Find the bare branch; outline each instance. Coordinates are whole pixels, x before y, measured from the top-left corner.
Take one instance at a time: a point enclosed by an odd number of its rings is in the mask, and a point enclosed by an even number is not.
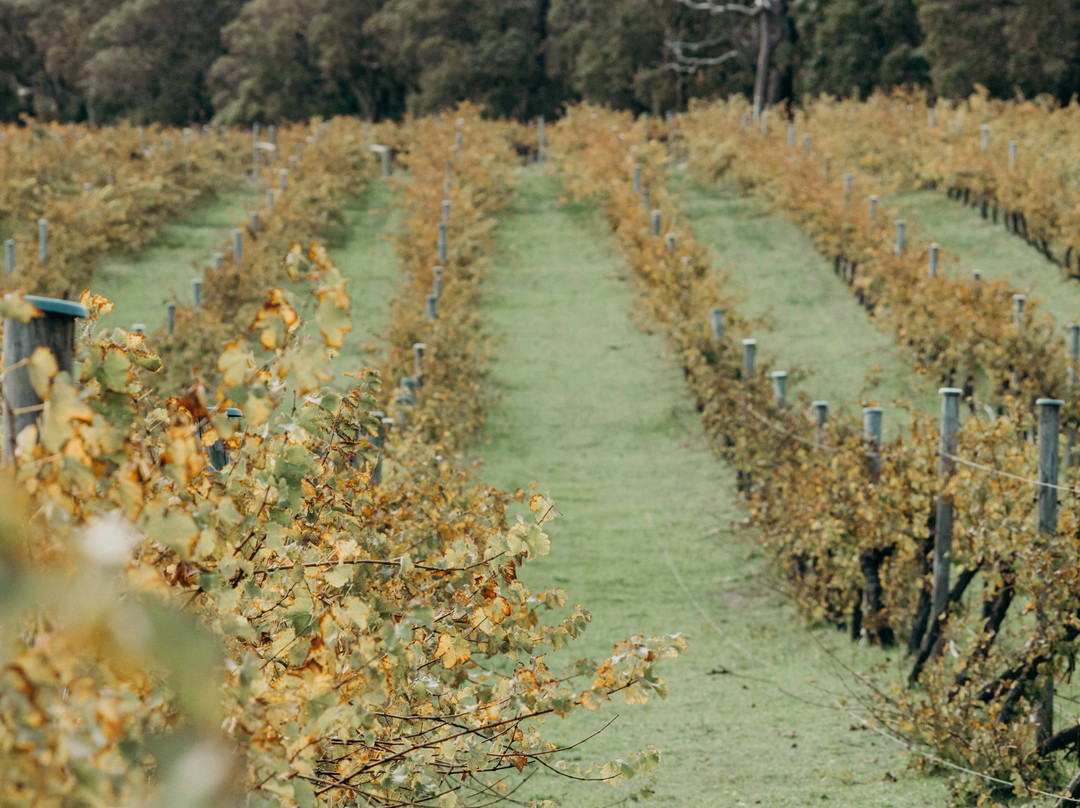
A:
[[[718,15],[729,13],[738,13],[747,16],[755,16],[771,10],[773,4],[772,0],[755,0],[752,4],[724,2],[715,2],[715,0],[677,0],[683,5],[698,11],[707,11],[713,14]]]
[[[665,43],[666,47],[673,55],[674,61],[664,65],[669,69],[685,73],[689,73],[703,67],[719,65],[736,58],[741,58],[746,55],[740,49],[732,49],[718,55],[709,57],[703,57],[687,55],[684,50],[696,51],[727,39],[727,37],[720,37],[713,41],[707,40],[700,43],[685,43],[680,41],[670,40]]]

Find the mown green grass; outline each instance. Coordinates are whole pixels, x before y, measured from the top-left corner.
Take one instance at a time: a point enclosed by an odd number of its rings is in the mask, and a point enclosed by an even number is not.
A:
[[[947,266],[950,272],[970,278],[972,270],[980,270],[984,278],[1008,280],[1020,291],[1041,298],[1040,308],[1053,316],[1063,331],[1068,324],[1080,321],[1080,281],[1066,278],[1064,270],[1049,261],[1021,238],[1007,232],[1002,224],[982,219],[977,210],[949,199],[944,193],[922,191],[889,195],[884,198],[885,203],[898,207],[902,214],[915,228],[916,236],[928,242],[937,242],[953,253],[960,263]],[[1011,313],[1007,312],[1002,315],[1007,320]]]
[[[212,263],[214,253],[224,249],[229,240],[232,229],[245,223],[249,210],[264,205],[264,194],[248,188],[223,192],[212,204],[194,210],[187,218],[169,225],[151,247],[134,256],[117,256],[107,259],[95,273],[91,290],[110,299],[115,305],[113,312],[102,319],[104,325],[128,328],[137,323],[144,323],[152,332],[164,324],[166,302],[172,298],[189,302],[192,297],[191,280],[202,276],[204,268]]]
[[[809,630],[785,598],[770,589],[765,562],[736,499],[732,471],[712,455],[676,367],[665,359],[662,339],[641,334],[629,321],[634,294],[596,212],[585,206],[558,207],[558,187],[549,177],[523,173],[519,202],[500,225],[497,255],[486,292],[486,313],[500,341],[492,379],[503,399],[492,414],[481,454],[486,482],[511,490],[535,480],[554,498],[563,516],[551,528],[553,552],[525,570],[524,577],[535,588],[564,587],[571,603],[583,603],[595,616],[587,634],[561,659],[609,655],[614,641],[633,634],[686,633],[691,650],[663,670],[671,696],[638,708],[614,703],[609,708],[548,724],[548,733],[566,744],[586,736],[618,714],[618,720],[599,737],[567,755],[584,762],[619,757],[654,742],[665,752],[652,803],[658,806],[924,806],[945,804],[944,782],[906,774],[904,750],[870,732],[852,730],[856,719],[836,707],[854,686],[839,664],[863,671],[889,657],[857,646],[832,630]],[[515,798],[552,797],[573,808],[616,804],[622,792],[606,785],[571,782],[545,772],[536,776]],[[791,336],[770,336],[777,346],[790,344]],[[823,379],[821,389],[842,392]]]
[[[885,408],[885,425],[890,431],[908,426],[909,415],[892,405],[898,398],[926,410],[937,411],[936,384],[915,372],[913,358],[896,345],[888,331],[874,324],[833,269],[798,227],[778,213],[770,212],[760,198],[740,196],[734,189],[696,184],[687,180],[679,184],[680,207],[697,240],[711,247],[714,267],[730,269],[733,287],[746,291],[745,312],[752,316],[771,314],[771,330],[757,337],[759,351],[776,358],[778,368],[800,367],[811,373],[803,390],[813,399],[829,400],[832,406],[854,412],[863,397]]]

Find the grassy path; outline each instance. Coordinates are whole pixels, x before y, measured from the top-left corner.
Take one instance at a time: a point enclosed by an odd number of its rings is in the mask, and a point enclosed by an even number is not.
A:
[[[115,302],[115,309],[104,321],[106,325],[129,327],[135,323],[144,322],[152,332],[164,322],[165,302],[175,293],[180,300],[190,300],[192,278],[200,276],[215,252],[226,249],[233,228],[246,220],[248,208],[262,204],[263,194],[249,191],[224,194],[216,203],[193,213],[188,219],[170,226],[155,247],[133,258],[115,258],[104,263],[95,280],[94,291]],[[390,299],[398,285],[398,261],[384,235],[397,224],[397,212],[391,208],[391,191],[385,183],[373,182],[361,197],[346,206],[343,226],[325,238],[332,259],[349,280],[353,326],[333,367],[338,372],[357,370],[365,364],[377,365],[375,342],[385,324]]]
[[[195,210],[188,218],[170,225],[152,247],[136,256],[115,256],[104,261],[94,276],[93,291],[110,299],[115,305],[113,312],[101,321],[107,325],[129,328],[136,323],[144,323],[151,332],[164,324],[166,302],[175,294],[179,300],[190,301],[192,292],[191,279],[201,276],[204,267],[210,264],[214,253],[221,250],[229,240],[232,229],[245,221],[250,207],[263,205],[263,193],[247,189],[225,192],[212,204]]]
[[[777,357],[780,363],[800,366],[812,373],[806,392],[811,398],[828,400],[835,406],[854,409],[862,395],[886,408],[886,425],[895,428],[908,424],[907,416],[889,405],[898,398],[935,412],[938,408],[935,384],[914,372],[912,359],[897,346],[888,332],[874,325],[832,268],[798,227],[781,215],[769,212],[760,198],[740,196],[735,190],[683,183],[681,209],[697,239],[711,247],[714,267],[730,267],[733,287],[746,289],[748,297],[743,309],[752,316],[772,313],[772,331],[758,336],[759,350]],[[867,378],[874,371],[877,381],[868,385]]]
[[[1040,308],[1053,316],[1063,330],[1069,323],[1080,321],[1080,281],[1066,279],[1062,269],[1048,261],[1022,239],[1007,232],[1001,223],[995,225],[992,220],[983,220],[977,211],[947,198],[944,193],[921,191],[886,196],[885,202],[899,207],[903,216],[916,226],[919,236],[927,241],[936,241],[958,255],[961,260],[961,271],[968,276],[976,268],[987,278],[1007,280],[1020,289],[1043,298]]]
[[[500,248],[487,289],[487,315],[501,342],[492,377],[504,399],[492,416],[482,454],[487,482],[512,490],[536,479],[555,499],[565,517],[552,526],[553,554],[525,570],[532,586],[563,586],[571,603],[584,603],[595,620],[572,656],[607,655],[616,639],[636,633],[687,633],[692,649],[665,670],[670,698],[631,709],[620,703],[552,727],[556,739],[570,743],[591,733],[617,713],[622,716],[600,736],[573,753],[585,762],[617,757],[655,742],[665,752],[652,803],[658,806],[925,806],[945,803],[941,782],[902,775],[906,757],[898,747],[869,732],[851,730],[853,718],[833,708],[848,686],[823,646],[835,648],[836,659],[861,670],[885,657],[853,645],[835,631],[808,631],[785,599],[768,588],[764,561],[737,505],[731,471],[712,456],[677,370],[662,357],[663,341],[639,333],[628,320],[633,294],[596,213],[585,207],[558,207],[556,183],[541,174],[524,174],[519,201],[500,226]],[[607,785],[574,783],[540,774],[528,783],[529,797],[551,796],[574,808],[611,805],[620,794]]]

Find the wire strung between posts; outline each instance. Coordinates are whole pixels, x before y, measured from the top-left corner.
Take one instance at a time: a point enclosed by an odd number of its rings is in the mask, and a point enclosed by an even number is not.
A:
[[[938,451],[939,456],[967,466],[999,476],[1011,479],[1038,487],[1043,487],[1067,493],[1080,494],[1080,489],[1043,482],[1037,480],[1001,470],[947,453]]]

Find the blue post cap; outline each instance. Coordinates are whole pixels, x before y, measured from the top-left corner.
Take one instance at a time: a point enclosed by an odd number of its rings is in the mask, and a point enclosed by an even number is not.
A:
[[[31,303],[43,313],[64,315],[74,318],[85,318],[89,316],[89,310],[86,306],[74,301],[30,295],[26,295],[23,299]]]
[[[943,388],[938,389],[938,393],[943,396],[958,396],[962,395],[963,390],[955,388]]]
[[[232,418],[240,418],[244,416],[241,409],[234,407],[230,407],[226,409],[226,413],[227,417]]]
[[[1066,403],[1062,400],[1056,399],[1039,398],[1035,403],[1039,406],[1044,406],[1061,407]]]

